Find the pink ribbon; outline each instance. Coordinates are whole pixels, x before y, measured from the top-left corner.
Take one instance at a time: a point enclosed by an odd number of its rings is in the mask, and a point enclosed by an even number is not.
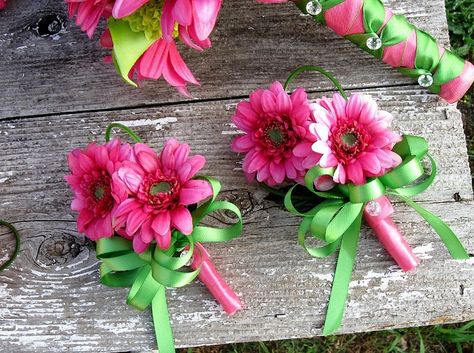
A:
[[[385,196],[378,197],[380,198],[373,200],[380,205],[380,214],[376,215],[371,214],[368,210],[371,205],[368,203],[364,210],[364,217],[368,225],[372,228],[378,239],[399,266],[406,272],[415,268],[419,265],[420,261],[416,256],[406,241],[393,221],[391,215],[394,211],[393,207],[389,199]]]
[[[200,267],[199,278],[218,302],[219,302],[227,314],[232,315],[243,308],[242,303],[236,294],[229,286],[220,275],[212,262],[209,254],[202,244],[196,243],[195,245],[196,249],[193,254],[193,260],[190,267],[194,270]]]
[[[327,26],[339,35],[344,36],[355,34],[361,34],[365,32],[363,22],[363,0],[347,0],[324,12],[324,16]],[[383,52],[382,61],[390,65],[395,68],[401,67],[414,68],[417,46],[416,32],[414,30],[407,40],[391,46],[384,46]],[[463,97],[474,81],[474,65],[467,61],[465,61],[464,69],[459,76],[441,86],[439,95],[450,103],[454,103]],[[388,21],[393,15],[392,9],[386,9],[386,14],[384,24],[381,28],[382,30]],[[445,50],[440,48],[440,58],[444,55]]]

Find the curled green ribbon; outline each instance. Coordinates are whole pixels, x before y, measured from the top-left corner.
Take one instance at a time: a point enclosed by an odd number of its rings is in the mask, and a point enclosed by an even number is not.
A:
[[[295,207],[292,200],[293,192],[297,185],[293,186],[287,193],[284,200],[284,204],[288,211],[303,218],[298,230],[298,240],[308,253],[315,257],[325,257],[339,251],[334,279],[323,331],[323,335],[329,335],[340,327],[342,320],[356,254],[364,207],[366,203],[387,194],[398,197],[417,212],[424,219],[429,223],[439,236],[454,259],[469,259],[468,253],[452,230],[439,218],[412,200],[410,196],[416,195],[427,189],[432,183],[435,177],[437,169],[435,161],[428,153],[428,145],[425,139],[417,136],[405,135],[400,143],[395,145],[393,151],[402,156],[402,164],[380,177],[370,179],[363,185],[339,185],[329,192],[321,192],[314,189],[314,181],[321,176],[333,176],[335,168],[323,168],[316,166],[307,172],[305,179],[305,185],[310,192],[325,200],[306,213],[300,213]],[[311,247],[306,244],[307,235],[324,242],[324,246],[316,247]],[[421,162],[426,156],[429,160],[431,165],[431,172],[427,174]]]
[[[220,181],[209,177],[200,177],[210,183],[213,193],[211,199],[201,205],[192,212],[194,230],[188,237],[177,230],[173,231],[170,249],[163,250],[153,244],[143,253],[139,254],[135,253],[131,241],[117,236],[99,239],[96,248],[97,256],[101,262],[100,267],[100,279],[103,284],[112,287],[130,287],[126,303],[139,310],[143,310],[151,305],[157,345],[160,353],[171,353],[175,352],[173,336],[169,319],[165,291],[166,287],[176,288],[184,286],[193,281],[199,273],[199,268],[192,271],[186,271],[186,266],[192,259],[196,242],[224,242],[239,236],[242,230],[242,218],[241,213],[237,206],[229,202],[216,200],[221,188]],[[236,216],[237,222],[225,228],[218,228],[201,225],[201,221],[209,214],[222,211],[231,212]]]

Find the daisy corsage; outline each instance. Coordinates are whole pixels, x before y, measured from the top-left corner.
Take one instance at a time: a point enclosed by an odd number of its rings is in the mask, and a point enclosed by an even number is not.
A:
[[[76,148],[68,154],[70,174],[65,177],[74,194],[71,210],[78,212],[77,230],[96,242],[96,252],[100,262],[100,279],[103,284],[113,287],[131,287],[126,303],[141,311],[151,305],[158,349],[163,353],[175,352],[171,327],[169,322],[165,292],[167,287],[177,288],[189,284],[198,276],[230,316],[243,308],[239,298],[218,273],[203,243],[228,241],[240,235],[242,230],[242,219],[240,211],[233,203],[217,200],[221,185],[215,178],[197,175],[205,163],[205,157],[191,154],[190,146],[172,139],[167,142],[159,154],[143,143],[137,135],[124,125],[113,123],[106,129],[106,144],[91,143],[84,148]],[[215,227],[204,225],[206,217],[216,212],[225,212],[235,219],[233,224],[223,227]],[[114,126],[123,130],[134,140],[134,144],[125,143],[117,139],[109,139]]]
[[[389,128],[393,115],[380,109],[371,96],[355,93],[348,97],[337,80],[329,73],[320,67],[304,66],[291,73],[285,84],[273,83],[269,90],[258,90],[252,93],[249,100],[239,103],[232,122],[244,133],[233,140],[232,148],[235,152],[243,153],[243,171],[249,181],[257,180],[266,190],[281,198],[287,211],[303,218],[298,230],[298,241],[311,256],[324,257],[339,252],[323,333],[332,334],[341,325],[363,217],[392,257],[404,271],[412,270],[419,264],[419,260],[414,254],[390,216],[395,211],[387,195],[395,196],[410,206],[431,225],[440,236],[454,259],[468,259],[468,254],[453,231],[440,219],[409,198],[420,193],[431,185],[436,175],[436,163],[429,154],[427,141],[420,136],[400,135]],[[288,87],[294,78],[306,71],[316,71],[322,73],[334,83],[339,92],[329,97],[323,97],[310,104],[303,87],[287,94]],[[324,246],[314,247],[307,244],[307,235],[324,242]],[[431,163],[427,171],[422,163],[425,158]]]

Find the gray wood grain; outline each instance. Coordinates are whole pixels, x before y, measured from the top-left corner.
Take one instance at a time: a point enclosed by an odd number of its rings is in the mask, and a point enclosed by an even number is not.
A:
[[[143,89],[135,89],[123,83],[111,65],[104,64],[101,58],[108,53],[97,44],[98,34],[92,42],[67,18],[62,0],[16,0],[10,2],[8,8],[0,13],[0,82],[2,86],[0,112],[0,118],[91,110],[104,110],[112,108],[136,107],[181,101],[185,99],[162,81],[146,83]],[[327,28],[319,26],[308,17],[303,18],[293,4],[269,5],[258,4],[253,0],[231,1],[224,2],[216,30],[212,37],[215,46],[203,53],[196,53],[184,47],[182,51],[187,63],[201,83],[202,87],[190,89],[196,99],[210,99],[243,96],[263,83],[276,79],[283,80],[294,67],[304,64],[321,65],[335,73],[346,87],[384,87],[413,84],[411,80],[403,76],[362,51],[346,40],[339,38]],[[449,45],[443,1],[389,0],[385,3],[399,13],[404,14],[417,25],[431,33],[440,40],[441,45]],[[308,88],[320,90],[332,89],[329,83],[320,77],[308,76],[300,83]],[[53,23],[51,32],[46,31],[47,25]]]
[[[190,143],[194,152],[204,154],[208,161],[204,173],[220,178],[224,186],[223,198],[236,202],[243,209],[245,228],[242,237],[226,244],[209,246],[217,267],[243,300],[246,309],[232,317],[227,317],[199,282],[181,289],[168,291],[170,313],[177,346],[190,346],[320,335],[336,258],[313,259],[296,243],[296,230],[300,220],[284,211],[275,203],[265,199],[267,193],[245,182],[239,164],[241,157],[230,152],[229,143],[237,131],[229,122],[237,100],[230,100],[91,113],[50,115],[46,117],[16,118],[0,121],[0,199],[1,217],[10,220],[19,228],[23,240],[20,256],[11,268],[0,274],[0,352],[82,351],[111,352],[152,349],[155,343],[149,311],[141,313],[125,305],[126,290],[106,288],[98,283],[97,261],[91,244],[75,231],[75,216],[67,209],[72,195],[62,177],[66,173],[65,152],[95,139],[102,142],[102,134],[107,124],[113,121],[120,121],[132,127],[152,146],[159,149],[166,138],[175,137]],[[453,261],[438,237],[413,211],[402,204],[397,204],[394,218],[423,262],[417,270],[406,274],[397,268],[368,229],[364,228],[350,290],[348,305],[340,333],[452,322],[474,319],[474,261]],[[376,97],[381,107],[395,113],[395,127],[402,132],[418,134],[429,138],[431,152],[440,165],[439,177],[430,190],[418,198],[430,210],[444,219],[460,237],[470,252],[474,252],[474,204],[467,163],[465,142],[459,113],[454,107],[443,104],[433,95],[425,95],[417,86],[407,86],[365,90]],[[0,235],[0,260],[12,244],[12,238],[3,231]],[[454,202],[454,193],[458,193],[462,201]]]

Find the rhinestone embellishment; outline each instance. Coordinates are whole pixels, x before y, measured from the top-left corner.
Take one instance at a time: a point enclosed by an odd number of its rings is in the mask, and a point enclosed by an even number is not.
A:
[[[418,81],[419,85],[426,88],[431,86],[433,83],[433,78],[431,74],[423,74],[418,77]]]
[[[381,213],[381,206],[377,201],[371,200],[373,201],[368,202],[365,208],[366,212],[371,216],[376,217],[380,215]]]
[[[377,36],[372,36],[374,37],[369,37],[366,42],[366,46],[370,49],[373,50],[377,50],[381,48],[382,46],[382,40]]]
[[[315,0],[310,0],[306,5],[306,9],[307,13],[313,16],[319,15],[322,11],[322,6],[319,1]]]

